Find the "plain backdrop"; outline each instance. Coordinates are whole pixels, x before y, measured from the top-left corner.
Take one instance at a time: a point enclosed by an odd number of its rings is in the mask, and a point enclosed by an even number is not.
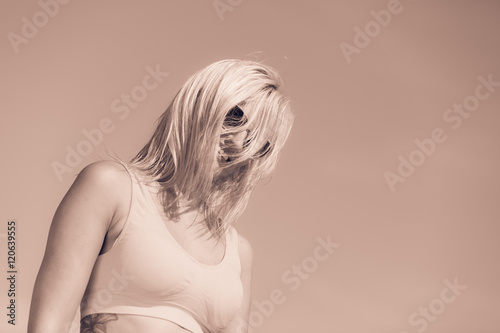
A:
[[[43,255],[48,231],[55,209],[80,170],[108,147],[125,159],[131,158],[151,135],[155,121],[190,74],[215,61],[227,58],[260,60],[281,72],[297,118],[272,180],[258,187],[236,228],[252,242],[255,256],[252,323],[254,332],[397,333],[500,333],[499,239],[500,207],[500,83],[478,88],[480,77],[500,82],[500,1],[432,1],[428,0],[374,1],[270,1],[258,0],[116,1],[71,1],[50,9],[52,16],[42,13],[45,1],[4,1],[0,1],[1,96],[0,277],[0,332],[25,332],[34,281]],[[7,325],[7,222],[12,218],[17,222],[17,245],[16,326]],[[92,152],[57,178],[53,164],[66,164],[67,149],[85,149],[85,131],[96,129],[103,120],[112,127],[93,148]],[[149,67],[169,74],[126,114],[113,112],[112,104],[124,94],[138,93]],[[329,253],[315,249],[322,243],[318,239],[337,244]],[[443,142],[428,142],[436,128]],[[455,112],[465,102],[472,111]],[[282,296],[271,306],[273,292]],[[453,294],[448,284],[460,284]],[[392,189],[386,177],[389,173],[394,181]],[[24,26],[37,22],[36,31]],[[427,149],[419,147],[416,142],[427,142]],[[477,88],[482,100],[475,98]]]

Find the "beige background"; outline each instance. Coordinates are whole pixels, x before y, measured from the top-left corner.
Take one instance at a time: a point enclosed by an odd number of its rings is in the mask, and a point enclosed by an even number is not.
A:
[[[211,62],[226,58],[262,59],[282,72],[297,118],[275,176],[256,191],[237,228],[252,241],[255,254],[254,297],[259,303],[270,299],[271,290],[280,289],[286,300],[267,315],[254,306],[254,332],[397,333],[405,332],[474,333],[500,332],[499,204],[500,186],[500,86],[455,130],[442,119],[445,111],[474,93],[481,75],[500,82],[500,1],[457,1],[403,0],[387,26],[372,32],[371,42],[347,61],[339,45],[343,42],[354,45],[355,29],[374,20],[370,12],[387,9],[388,1],[236,1],[221,20],[211,1],[70,1],[15,52],[7,36],[11,32],[21,36],[24,16],[30,20],[41,8],[37,1],[0,2],[1,62],[1,142],[2,160],[0,196],[1,214],[1,276],[6,276],[6,231],[8,218],[18,222],[18,308],[16,328],[6,324],[7,280],[0,279],[1,332],[25,332],[32,288],[42,257],[51,217],[78,171],[93,160],[89,155],[59,182],[51,166],[54,161],[64,163],[67,145],[74,148],[85,138],[81,131],[95,129],[103,118],[110,118],[115,130],[104,135],[104,143],[124,158],[131,158],[149,137],[156,119],[188,76]],[[446,137],[405,182],[396,184],[394,193],[383,176],[386,171],[397,173],[400,155],[406,158],[417,148],[413,140],[429,138],[434,128],[442,128]],[[149,65],[170,73],[124,120],[111,110],[111,102],[141,83]],[[438,312],[445,279],[455,280],[468,287],[425,327],[408,323],[413,313],[432,304]],[[281,275],[304,261],[311,272],[296,291]],[[330,257],[314,266],[317,237],[341,244]],[[93,152],[102,152],[104,145],[100,143]]]

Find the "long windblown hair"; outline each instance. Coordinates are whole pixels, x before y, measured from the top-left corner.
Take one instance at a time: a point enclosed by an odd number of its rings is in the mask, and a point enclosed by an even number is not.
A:
[[[245,60],[223,60],[212,64],[191,76],[176,95],[166,111],[159,117],[155,131],[150,140],[130,162],[130,166],[143,174],[147,182],[156,185],[166,216],[176,222],[182,214],[193,210],[202,213],[207,231],[220,240],[229,225],[233,224],[246,208],[252,189],[259,181],[271,174],[276,165],[281,150],[290,132],[294,117],[288,99],[281,94],[282,80],[274,69],[258,62]],[[242,132],[247,133],[243,145],[238,148],[231,139]]]

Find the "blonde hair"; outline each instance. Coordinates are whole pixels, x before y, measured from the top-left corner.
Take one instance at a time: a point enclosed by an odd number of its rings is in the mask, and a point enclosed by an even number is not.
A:
[[[150,140],[130,162],[130,166],[142,173],[149,183],[157,183],[159,190],[158,194],[167,218],[177,221],[183,213],[194,210],[202,212],[207,230],[220,241],[229,225],[233,224],[246,208],[252,189],[259,181],[271,174],[276,165],[281,150],[290,132],[294,118],[287,98],[282,95],[279,89],[282,85],[281,78],[273,68],[254,61],[229,59],[216,62],[197,72],[187,80],[166,110],[158,119],[156,128]],[[248,132],[243,148],[235,150],[225,146],[226,138],[241,131]],[[218,151],[222,145],[230,153],[230,159],[222,159]]]

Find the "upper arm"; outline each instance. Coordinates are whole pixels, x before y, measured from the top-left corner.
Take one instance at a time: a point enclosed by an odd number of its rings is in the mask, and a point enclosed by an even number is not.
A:
[[[233,333],[246,333],[248,329],[248,321],[251,305],[253,262],[253,251],[251,245],[247,239],[239,234],[238,235],[238,249],[241,265],[241,279],[243,287],[243,298],[242,305],[236,317],[226,329],[224,332]]]
[[[128,185],[124,184],[124,169],[116,163],[107,161],[94,162],[82,170],[66,194],[55,212],[50,228],[45,252],[34,287],[28,326],[28,332],[57,332],[69,329],[88,282],[93,266],[102,246],[107,231],[112,222],[117,218],[122,203],[123,191],[127,192]]]

